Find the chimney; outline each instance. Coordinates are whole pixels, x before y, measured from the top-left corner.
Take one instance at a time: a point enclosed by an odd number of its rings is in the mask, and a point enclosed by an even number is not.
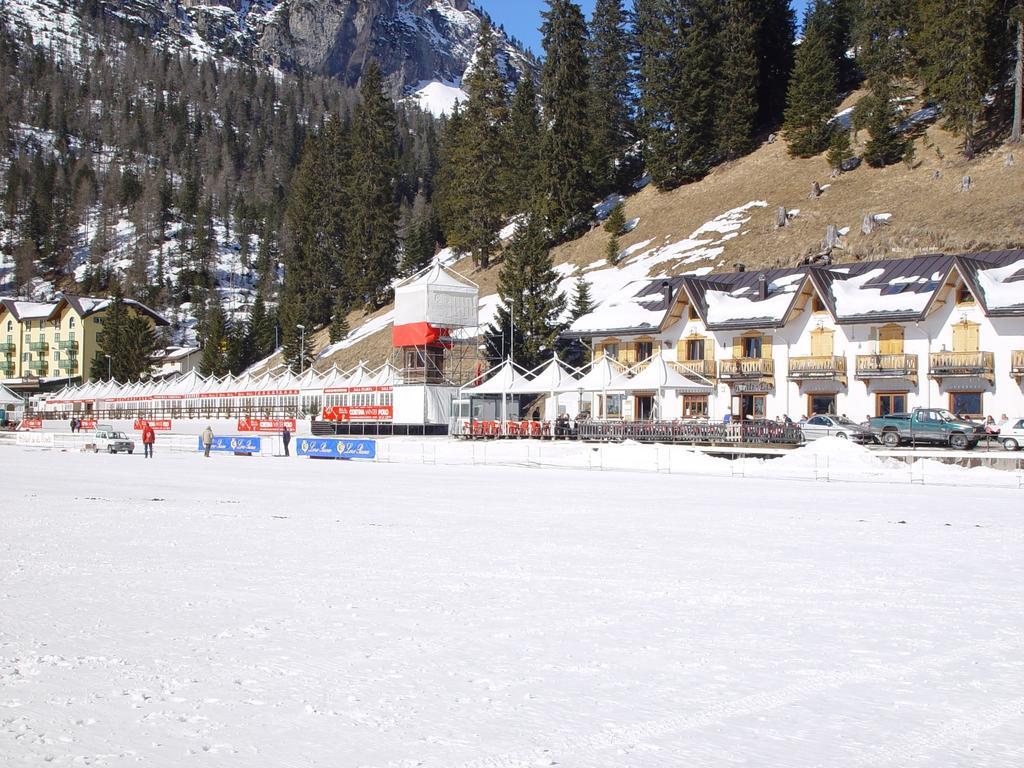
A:
[[[671,307],[672,300],[673,296],[672,287],[669,281],[663,280],[661,284],[663,294],[665,299],[666,307]]]
[[[768,285],[766,275],[762,273],[758,275],[758,295],[760,300],[764,300],[768,298]]]

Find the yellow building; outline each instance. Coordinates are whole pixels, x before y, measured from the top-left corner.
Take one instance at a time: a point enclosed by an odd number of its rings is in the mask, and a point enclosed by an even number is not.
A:
[[[84,382],[89,380],[92,361],[99,353],[98,335],[102,330],[104,318],[110,306],[110,299],[60,294],[57,301],[41,303],[6,299],[0,300],[0,379],[50,378],[79,378]],[[146,318],[155,327],[168,325],[168,321],[148,306],[126,298],[125,304],[129,313]]]

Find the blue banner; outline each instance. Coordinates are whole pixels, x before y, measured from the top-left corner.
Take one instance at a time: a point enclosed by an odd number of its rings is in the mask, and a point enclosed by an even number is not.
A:
[[[215,436],[210,448],[211,452],[242,453],[259,453],[261,450],[261,437],[241,437],[235,436],[217,437]],[[204,445],[201,435],[198,438],[198,451],[204,451]]]
[[[374,459],[376,454],[376,442],[372,440],[333,438],[302,438],[297,441],[296,455],[321,458],[346,459]]]

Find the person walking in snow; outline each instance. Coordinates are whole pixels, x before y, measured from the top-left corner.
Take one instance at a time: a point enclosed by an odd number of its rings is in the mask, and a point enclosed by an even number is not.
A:
[[[214,434],[211,427],[208,425],[203,431],[201,435],[204,448],[204,456],[209,457],[212,444],[214,438]]]
[[[289,449],[290,442],[291,438],[291,433],[287,425],[285,425],[282,430],[282,439],[285,457],[290,456]]]
[[[153,428],[148,422],[144,422],[142,432],[142,440],[144,447],[144,456],[147,458],[152,458],[155,439],[155,432]]]

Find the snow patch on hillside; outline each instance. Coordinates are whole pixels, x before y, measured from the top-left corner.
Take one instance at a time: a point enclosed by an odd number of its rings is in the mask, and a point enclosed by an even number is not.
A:
[[[436,117],[440,117],[451,114],[457,105],[463,103],[468,99],[468,95],[461,87],[461,82],[441,81],[436,80],[432,81],[421,81],[414,86],[410,99],[415,100],[421,108]]]

